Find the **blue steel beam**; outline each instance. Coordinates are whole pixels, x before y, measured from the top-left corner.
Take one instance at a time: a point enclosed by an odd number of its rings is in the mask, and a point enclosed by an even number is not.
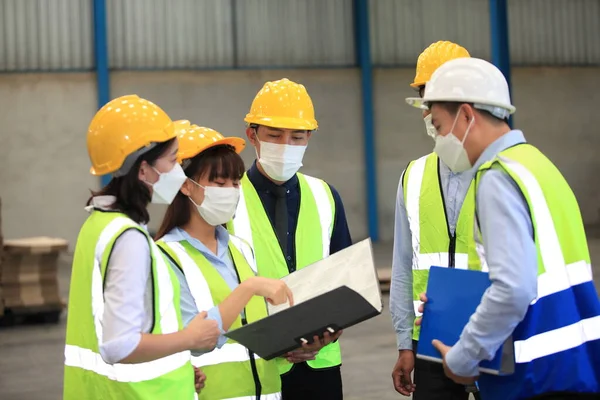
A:
[[[379,238],[378,215],[377,170],[376,163],[374,129],[373,92],[372,63],[371,65],[370,50],[369,9],[369,0],[354,0],[355,36],[355,43],[357,62],[361,72],[362,106],[364,138],[364,158],[366,171],[365,176],[365,182],[367,206],[368,228],[368,232],[370,237],[373,242],[377,242]]]
[[[93,0],[93,14],[94,36],[94,45],[95,65],[97,88],[97,98],[98,110],[110,100],[110,80],[108,62],[108,56],[106,10],[106,0]],[[101,178],[101,183],[103,187],[110,182],[111,175],[103,175]]]
[[[492,63],[499,68],[504,75],[508,83],[510,90],[511,88],[510,47],[509,40],[508,9],[507,0],[490,0],[489,5],[490,11],[491,43]],[[511,115],[509,119],[509,125],[513,127],[513,119]],[[512,89],[511,91],[511,99],[512,97]]]

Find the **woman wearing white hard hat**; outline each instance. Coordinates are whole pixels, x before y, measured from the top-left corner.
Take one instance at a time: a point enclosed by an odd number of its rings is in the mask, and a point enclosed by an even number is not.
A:
[[[577,201],[567,182],[551,161],[532,145],[527,144],[521,131],[510,129],[506,120],[514,111],[505,77],[495,66],[481,59],[465,58],[449,61],[436,71],[427,85],[423,99],[406,99],[410,105],[426,104],[431,111],[433,124],[437,132],[435,151],[455,173],[476,167],[476,236],[482,240],[492,283],[462,333],[459,341],[451,347],[437,341],[433,343],[443,356],[446,374],[458,383],[468,384],[478,380],[482,398],[490,400],[597,398],[600,387],[600,302],[593,283],[586,237]],[[479,376],[478,365],[482,360],[490,360],[509,336],[514,340],[515,370],[513,374],[502,376],[483,374]]]

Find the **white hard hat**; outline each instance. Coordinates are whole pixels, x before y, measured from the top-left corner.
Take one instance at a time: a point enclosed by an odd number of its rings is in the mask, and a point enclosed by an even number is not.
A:
[[[494,65],[484,60],[476,58],[458,58],[446,62],[435,71],[426,85],[423,98],[406,98],[407,103],[418,108],[423,108],[424,103],[433,102],[449,102],[472,103],[475,108],[486,110],[498,118],[503,119],[514,113],[516,109],[511,103],[509,90],[507,82],[501,71]]]

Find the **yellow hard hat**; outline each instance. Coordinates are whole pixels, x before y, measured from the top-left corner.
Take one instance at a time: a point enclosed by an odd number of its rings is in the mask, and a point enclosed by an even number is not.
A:
[[[284,129],[305,130],[316,130],[318,126],[314,113],[313,103],[304,86],[284,78],[277,81],[266,82],[253,100],[250,111],[243,120],[249,124],[255,124]]]
[[[103,175],[117,171],[123,164],[127,156],[153,143],[161,143],[176,137],[172,120],[162,109],[153,103],[136,95],[125,95],[111,101],[102,107],[96,114],[88,127],[87,140],[87,148],[92,165],[90,172],[94,175]]]
[[[410,86],[414,88],[417,88],[426,84],[430,79],[436,69],[446,62],[458,58],[470,57],[469,52],[461,46],[455,43],[448,41],[439,41],[432,44],[423,51],[418,57],[414,81]]]
[[[225,137],[221,134],[213,129],[196,125],[191,125],[191,127],[180,132],[178,136],[179,143],[178,160],[180,163],[187,159],[191,159],[206,149],[219,145],[229,145],[233,146],[238,154],[242,152],[245,147],[245,140],[238,137]]]

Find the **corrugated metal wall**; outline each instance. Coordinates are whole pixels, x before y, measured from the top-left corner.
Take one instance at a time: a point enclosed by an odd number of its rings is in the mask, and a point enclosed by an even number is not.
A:
[[[57,70],[89,69],[93,67],[92,16],[91,0],[0,0],[0,71]]]
[[[338,66],[355,65],[352,0],[107,0],[110,67],[114,69],[139,69]],[[93,68],[93,47],[92,0],[0,0],[0,71],[77,70]],[[381,66],[413,66],[420,52],[431,43],[438,40],[451,40],[462,44],[475,56],[490,59],[489,0],[370,0],[371,42],[373,64]],[[512,65],[600,65],[600,0],[509,0],[509,16]]]
[[[600,0],[509,0],[509,19],[511,55],[513,65],[600,65]]]
[[[354,51],[352,9],[352,0],[131,0],[108,0],[108,14],[110,66],[114,68],[207,68],[263,66],[311,66],[346,65],[354,63]]]
[[[489,0],[371,0],[370,13],[373,64],[384,66],[413,66],[420,52],[431,43],[440,40],[452,40],[464,46],[476,57],[490,59],[490,49]],[[600,65],[600,0],[509,0],[509,29],[512,65],[519,66],[548,65]]]
[[[316,66],[355,65],[352,0],[237,0],[237,10],[238,44],[239,66]]]
[[[413,66],[422,50],[432,43],[439,40],[450,40],[461,44],[466,47],[473,56],[489,59],[490,51],[489,5],[488,0],[371,0],[370,5],[370,18],[372,61],[375,65],[390,66]]]
[[[107,0],[107,23],[109,42],[109,59],[111,68],[122,69],[155,68],[159,69],[178,68],[228,67],[232,65],[232,9],[230,0]]]

